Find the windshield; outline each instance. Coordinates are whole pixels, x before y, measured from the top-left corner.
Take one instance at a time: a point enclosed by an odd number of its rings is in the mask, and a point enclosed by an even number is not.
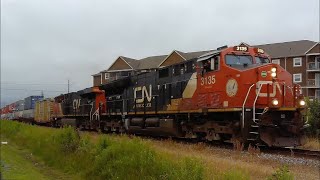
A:
[[[230,66],[249,65],[252,64],[252,56],[248,55],[226,55],[226,64]]]
[[[255,57],[255,60],[257,64],[260,64],[269,63],[269,59],[265,57]]]

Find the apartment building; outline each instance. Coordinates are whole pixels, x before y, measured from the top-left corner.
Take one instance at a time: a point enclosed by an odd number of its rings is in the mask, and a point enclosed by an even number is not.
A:
[[[257,47],[264,49],[271,57],[273,63],[279,64],[285,69],[292,74],[293,78],[293,82],[301,85],[303,94],[311,99],[320,99],[320,47],[319,42],[317,42],[306,40],[299,40],[301,41],[296,41],[276,43],[271,44],[257,45]]]
[[[152,56],[144,58],[138,60],[122,56],[118,57],[109,68],[98,73],[93,75],[93,86],[99,86],[115,80],[139,73],[147,72],[175,64],[184,61],[194,59],[209,51],[187,52],[187,53],[175,50],[170,53],[170,54],[166,55]]]
[[[255,46],[263,49],[270,55],[273,63],[280,64],[285,69],[293,75],[293,82],[301,85],[303,94],[311,99],[320,99],[320,44],[317,42],[306,40],[301,40],[299,41],[295,41],[258,45]],[[139,73],[151,71],[184,61],[196,58],[210,51],[185,52],[174,50],[170,54],[157,56],[152,56],[140,59],[135,59],[122,56],[118,57],[109,68],[93,75],[93,86],[99,86],[118,79]]]

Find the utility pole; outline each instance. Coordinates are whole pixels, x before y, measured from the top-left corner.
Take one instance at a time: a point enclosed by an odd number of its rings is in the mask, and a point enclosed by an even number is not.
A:
[[[44,93],[42,89],[41,93],[41,97],[42,95],[44,98]]]
[[[70,85],[69,82],[69,78],[68,81],[68,95],[69,93],[69,89]]]

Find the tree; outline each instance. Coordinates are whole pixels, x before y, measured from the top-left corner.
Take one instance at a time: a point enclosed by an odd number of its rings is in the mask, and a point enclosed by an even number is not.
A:
[[[307,104],[308,108],[307,115],[308,120],[308,124],[310,124],[310,126],[307,130],[307,132],[309,136],[313,136],[318,137],[320,134],[320,101],[316,99],[312,101],[311,101],[307,99]]]

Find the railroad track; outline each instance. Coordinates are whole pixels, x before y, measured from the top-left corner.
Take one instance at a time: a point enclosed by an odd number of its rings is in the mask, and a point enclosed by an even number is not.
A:
[[[320,160],[320,151],[313,150],[309,150],[297,148],[264,148],[260,151],[264,153],[275,154],[284,155],[294,157],[299,157],[311,159],[315,159]]]

